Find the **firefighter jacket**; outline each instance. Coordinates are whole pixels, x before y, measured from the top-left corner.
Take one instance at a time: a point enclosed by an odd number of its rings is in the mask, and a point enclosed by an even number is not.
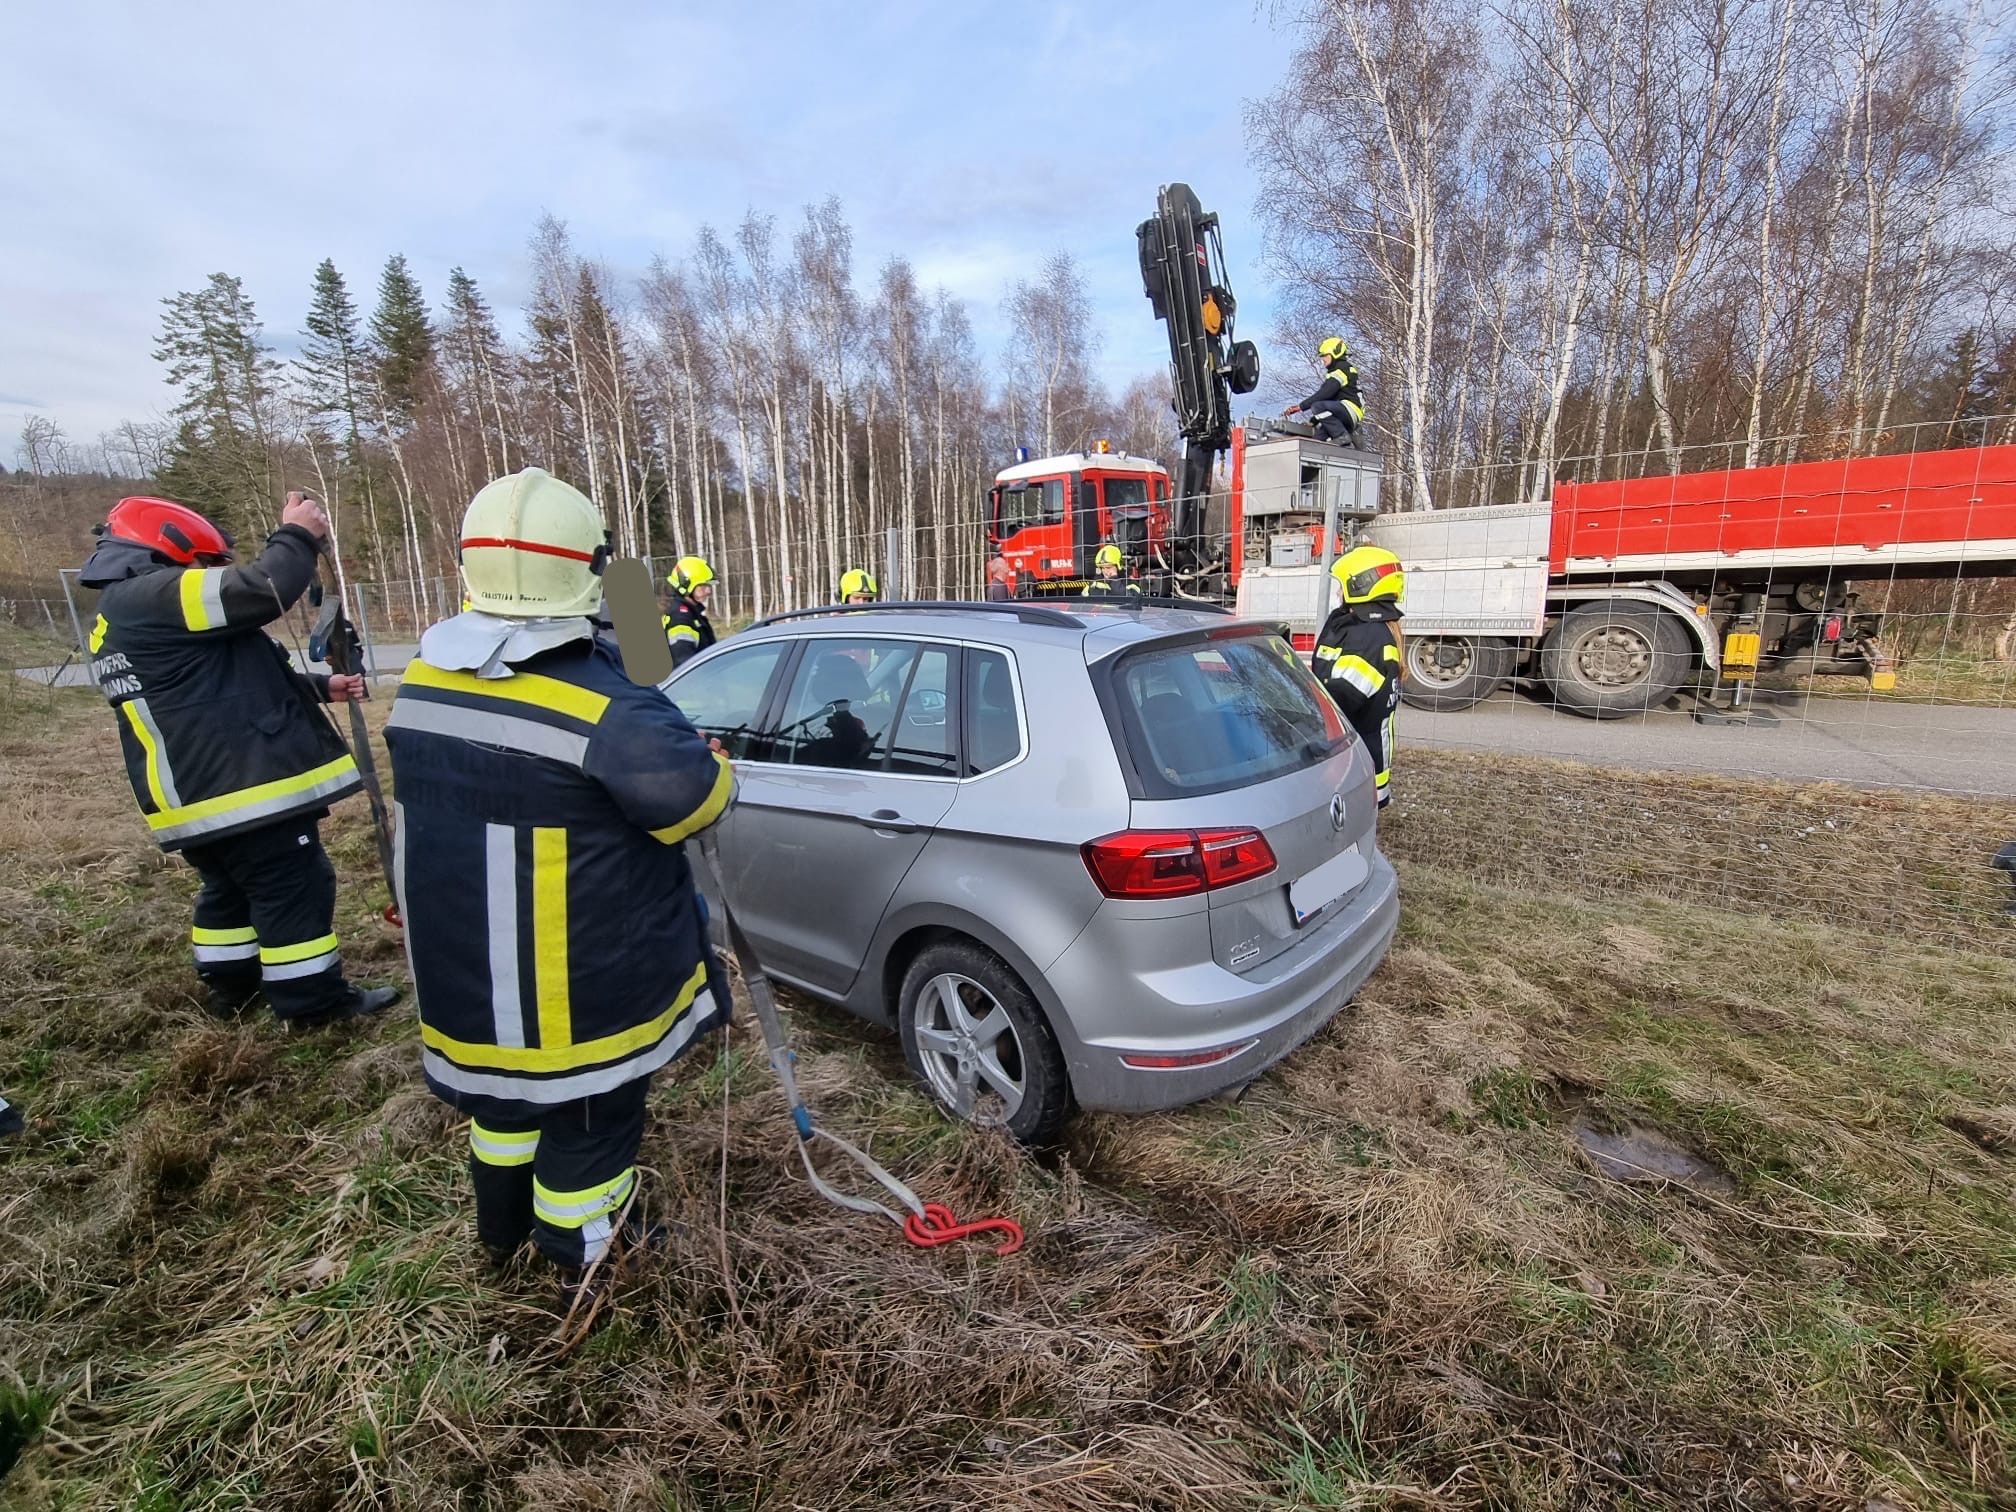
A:
[[[1345,357],[1327,371],[1323,384],[1297,407],[1306,413],[1341,411],[1347,413],[1355,427],[1364,417],[1358,382],[1358,369]]]
[[[395,875],[421,1020],[424,1074],[436,1093],[459,1106],[552,1105],[610,1091],[667,1064],[728,1011],[727,993],[715,989],[704,918],[681,841],[717,822],[734,798],[733,771],[661,692],[632,684],[607,646],[590,636],[479,675],[442,666],[450,621],[429,631],[404,677],[386,728],[396,789]]]
[[[1388,788],[1394,751],[1394,717],[1398,706],[1401,657],[1398,623],[1403,611],[1387,600],[1342,607],[1332,612],[1322,627],[1312,659],[1312,669],[1361,739],[1373,760],[1376,785],[1383,803]]]
[[[93,678],[117,715],[125,766],[136,799],[156,842],[170,852],[325,809],[362,785],[349,750],[316,704],[326,701],[328,679],[295,673],[283,648],[261,631],[297,600],[314,577],[318,543],[304,528],[283,524],[253,562],[223,567],[177,567],[135,542],[103,539],[80,573],[80,584],[103,590],[88,644]]]
[[[1083,598],[1122,600],[1138,599],[1143,593],[1139,583],[1130,579],[1120,578],[1108,579],[1096,577],[1087,583],[1081,594]]]
[[[687,595],[681,594],[674,597],[668,614],[662,617],[671,649],[673,664],[675,668],[715,643],[716,635],[704,607]]]

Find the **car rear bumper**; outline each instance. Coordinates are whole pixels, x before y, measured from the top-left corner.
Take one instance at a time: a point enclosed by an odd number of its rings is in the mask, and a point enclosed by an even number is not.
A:
[[[1295,951],[1287,970],[1256,981],[1210,963],[1182,968],[1179,973],[1129,972],[1121,950],[1093,924],[1046,973],[1048,984],[1066,1009],[1059,1034],[1077,1103],[1087,1110],[1137,1112],[1180,1106],[1241,1085],[1306,1041],[1348,1002],[1385,956],[1398,923],[1398,878],[1385,856],[1375,854],[1370,876],[1351,902]],[[1125,1063],[1126,1055],[1187,1056],[1235,1047],[1245,1047],[1226,1059],[1179,1069],[1145,1069]],[[1067,1025],[1095,1021],[1139,1027],[1140,1033],[1114,1027],[1083,1040]],[[1180,975],[1180,998],[1157,987]],[[1080,1004],[1099,1004],[1097,1013],[1072,1011]]]

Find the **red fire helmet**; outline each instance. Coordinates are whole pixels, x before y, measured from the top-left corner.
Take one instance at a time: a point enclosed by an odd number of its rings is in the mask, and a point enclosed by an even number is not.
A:
[[[121,499],[107,517],[104,533],[114,538],[139,544],[184,566],[202,559],[228,556],[234,546],[231,536],[196,510],[174,501],[150,496],[134,496]]]

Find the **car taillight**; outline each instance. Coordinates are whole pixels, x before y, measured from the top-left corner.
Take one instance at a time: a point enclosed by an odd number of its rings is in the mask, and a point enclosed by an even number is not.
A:
[[[1084,844],[1082,853],[1091,876],[1109,898],[1144,899],[1184,896],[1231,885],[1272,872],[1277,862],[1264,836],[1251,829],[1215,829],[1203,831],[1124,831]]]

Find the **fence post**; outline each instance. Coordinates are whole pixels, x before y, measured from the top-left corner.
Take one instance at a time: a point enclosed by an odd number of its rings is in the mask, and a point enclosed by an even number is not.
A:
[[[888,601],[915,596],[903,590],[902,570],[905,566],[901,559],[901,533],[899,527],[891,526],[885,531],[885,570],[883,576],[884,587],[882,597]]]
[[[65,568],[59,570],[59,583],[62,589],[74,635],[76,648],[79,655],[89,655],[87,640],[83,632],[72,593],[71,579],[80,575],[81,569]]]

